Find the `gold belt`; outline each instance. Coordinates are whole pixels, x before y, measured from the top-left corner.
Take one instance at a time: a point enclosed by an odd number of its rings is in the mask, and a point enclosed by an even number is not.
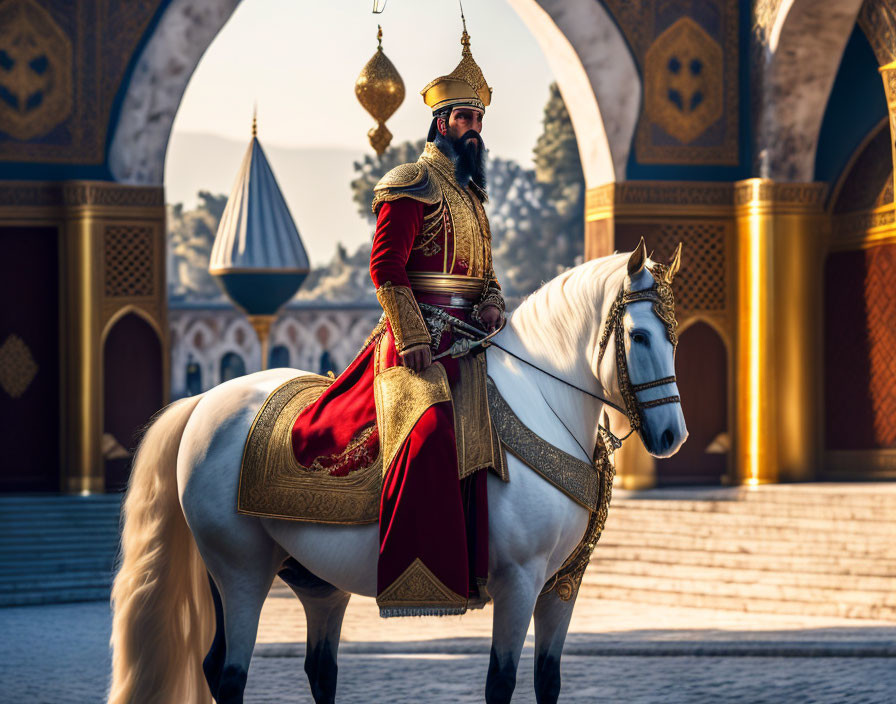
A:
[[[457,275],[422,272],[408,272],[408,276],[413,292],[419,293],[441,294],[460,298],[464,300],[476,302],[481,298],[485,285],[485,279],[477,277]]]

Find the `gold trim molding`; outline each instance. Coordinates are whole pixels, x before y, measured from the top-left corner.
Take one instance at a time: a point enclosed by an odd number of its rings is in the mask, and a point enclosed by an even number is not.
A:
[[[831,251],[858,249],[865,249],[876,246],[896,243],[896,204],[891,204],[868,211],[833,216],[832,223]]]

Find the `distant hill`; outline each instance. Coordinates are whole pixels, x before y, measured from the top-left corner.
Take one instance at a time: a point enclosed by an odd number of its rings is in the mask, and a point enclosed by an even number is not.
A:
[[[354,177],[353,162],[362,158],[363,154],[352,150],[336,148],[284,148],[266,144],[261,134],[261,143],[279,183],[313,264],[329,262],[335,253],[337,243],[341,243],[352,253],[359,245],[370,241],[372,232],[368,223],[358,215],[349,184]],[[189,209],[196,205],[198,190],[229,194],[249,141],[248,137],[244,142],[207,134],[177,132],[172,135],[168,150],[165,173],[166,201],[171,204],[182,203]]]

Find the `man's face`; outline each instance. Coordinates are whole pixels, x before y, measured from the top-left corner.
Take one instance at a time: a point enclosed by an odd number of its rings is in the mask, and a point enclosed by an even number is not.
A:
[[[439,121],[439,131],[444,135],[454,140],[458,139],[471,130],[477,133],[481,133],[483,125],[483,113],[477,109],[464,107],[454,109],[450,115],[447,124],[442,120]],[[475,143],[478,149],[479,142],[472,137],[465,141]]]

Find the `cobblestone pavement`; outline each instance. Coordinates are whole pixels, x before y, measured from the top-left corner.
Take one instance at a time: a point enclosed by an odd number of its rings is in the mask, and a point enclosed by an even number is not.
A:
[[[562,702],[605,702],[614,704],[735,703],[742,704],[890,704],[896,690],[896,623],[741,613],[619,603],[592,599],[577,604],[563,661]],[[384,702],[481,702],[487,666],[491,623],[491,609],[451,619],[380,620],[372,600],[355,598],[348,611],[340,655],[339,702],[369,704]],[[107,604],[91,603],[0,609],[0,702],[31,704],[89,704],[103,702],[108,678],[110,613]],[[247,703],[312,702],[302,668],[304,630],[301,606],[283,590],[275,590],[265,605],[246,696]],[[515,704],[532,704],[532,632],[520,666]]]

